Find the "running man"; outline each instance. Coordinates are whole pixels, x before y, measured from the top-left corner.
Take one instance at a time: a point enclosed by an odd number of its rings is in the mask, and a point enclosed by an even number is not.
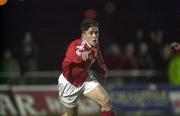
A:
[[[91,65],[97,60],[101,70],[100,73],[105,80],[106,76],[107,68],[104,62],[103,58],[99,49],[99,40],[98,42],[99,34],[99,25],[97,21],[90,19],[86,19],[82,21],[81,26],[81,31],[82,33],[80,38],[74,40],[68,47],[65,58],[62,64],[62,73],[59,77],[58,81],[59,95],[60,102],[64,105],[65,109],[63,116],[78,116],[78,102],[81,95],[83,95],[87,97],[96,101],[101,107],[102,116],[115,116],[115,113],[113,112],[111,100],[104,88],[102,86],[92,74],[91,76],[90,69]]]

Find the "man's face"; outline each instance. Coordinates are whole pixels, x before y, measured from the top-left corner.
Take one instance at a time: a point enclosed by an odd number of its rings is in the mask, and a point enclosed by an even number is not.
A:
[[[90,27],[88,30],[83,33],[83,38],[92,46],[94,46],[98,44],[99,32],[99,31],[98,27],[94,26],[95,27]]]

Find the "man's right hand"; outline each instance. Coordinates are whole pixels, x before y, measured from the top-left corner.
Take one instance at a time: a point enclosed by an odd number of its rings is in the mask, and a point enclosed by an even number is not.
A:
[[[91,51],[86,51],[81,53],[81,58],[82,56],[83,61],[87,61],[87,60],[91,59]]]

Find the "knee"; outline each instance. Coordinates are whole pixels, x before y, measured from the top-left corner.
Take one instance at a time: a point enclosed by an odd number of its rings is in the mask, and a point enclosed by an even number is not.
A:
[[[103,100],[102,98],[101,101],[101,106],[104,107],[112,107],[112,102],[109,96],[104,96]]]

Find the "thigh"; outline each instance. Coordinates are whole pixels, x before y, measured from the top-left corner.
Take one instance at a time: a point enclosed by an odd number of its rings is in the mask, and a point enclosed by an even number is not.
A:
[[[108,95],[106,91],[105,90],[97,80],[96,77],[95,77],[92,75],[90,75],[90,78],[85,82],[85,86],[84,89],[85,89],[83,94],[88,97],[96,101],[98,101],[103,98],[108,97]]]
[[[110,100],[110,99],[107,93],[103,87],[99,84],[99,85],[89,92],[83,95],[85,95],[85,96],[94,100],[102,106],[103,106],[103,103],[108,100],[109,102]]]

